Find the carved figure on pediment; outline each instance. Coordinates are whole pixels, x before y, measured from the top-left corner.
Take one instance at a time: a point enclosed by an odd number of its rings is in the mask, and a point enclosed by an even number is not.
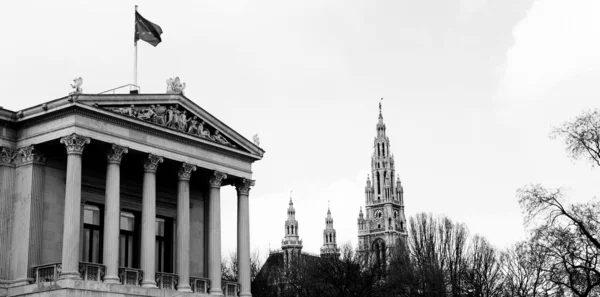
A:
[[[196,135],[198,134],[198,128],[197,123],[198,125],[197,117],[195,116],[193,116],[193,118],[188,119],[189,126],[187,132],[188,133]]]
[[[160,125],[164,125],[165,124],[165,120],[166,112],[165,114],[166,108],[167,107],[161,106],[159,103],[154,110],[155,114],[155,115],[152,116],[152,122]]]
[[[219,130],[216,130],[214,137],[217,142],[224,144],[230,144],[227,140],[226,138],[221,135]]]
[[[166,110],[166,121],[165,126],[170,127],[171,127],[173,122],[174,122],[175,114],[174,108],[175,107],[171,106]]]
[[[179,115],[178,124],[178,129],[183,132],[185,132],[188,124],[186,111],[185,110]]]
[[[138,112],[137,118],[139,119],[146,120],[151,120],[154,115],[156,115],[155,111],[154,110],[156,109],[155,105],[151,105],[151,106],[147,108],[143,108],[142,110]]]
[[[134,116],[135,108],[133,104],[128,107],[115,108],[111,109],[113,111],[122,114],[130,116]]]
[[[198,135],[202,137],[211,139],[211,140],[215,139],[210,135],[210,131],[208,129],[204,129],[204,121],[203,121],[199,124],[198,131]]]

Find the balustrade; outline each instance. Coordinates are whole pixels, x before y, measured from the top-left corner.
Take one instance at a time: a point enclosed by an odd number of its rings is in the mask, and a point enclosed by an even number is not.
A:
[[[238,296],[238,293],[239,285],[237,282],[233,282],[224,280],[222,280],[222,287],[223,295],[229,297],[233,297]]]
[[[190,277],[190,284],[192,292],[199,293],[208,293],[209,287],[210,282],[208,278],[196,277]]]
[[[83,280],[100,281],[102,281],[105,273],[105,266],[101,264],[94,263],[80,262],[79,265],[79,271],[80,275]]]
[[[159,289],[165,289],[176,290],[179,280],[178,275],[170,273],[160,272],[156,272],[155,275],[155,280]]]
[[[143,276],[143,271],[140,269],[130,268],[120,267],[119,270],[119,279],[121,284],[126,285],[140,286]]]
[[[54,263],[48,264],[33,267],[32,269],[34,273],[34,283],[51,282],[55,281],[59,278],[62,266],[61,263]]]

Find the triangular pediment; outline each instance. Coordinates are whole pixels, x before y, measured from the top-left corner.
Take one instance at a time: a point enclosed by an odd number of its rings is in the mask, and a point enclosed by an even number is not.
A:
[[[244,152],[261,158],[264,152],[256,144],[251,142],[188,99],[182,95],[162,94],[140,94],[138,95],[101,95],[79,96],[78,102],[97,107],[109,112],[154,125],[169,129],[176,133],[183,133],[194,138]]]

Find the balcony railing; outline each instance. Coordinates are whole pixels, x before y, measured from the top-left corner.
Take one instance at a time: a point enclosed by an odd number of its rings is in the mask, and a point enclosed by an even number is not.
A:
[[[205,293],[207,294],[209,290],[209,286],[210,282],[209,279],[200,277],[190,277],[190,284],[192,292],[199,293]]]
[[[176,290],[176,287],[178,283],[178,275],[170,273],[160,272],[156,272],[155,276],[155,280],[157,284],[158,288],[165,289]]]
[[[125,285],[140,286],[143,276],[143,271],[140,269],[130,268],[120,267],[119,270],[119,277],[121,284]]]
[[[229,297],[233,297],[238,296],[238,283],[229,281],[222,280],[222,287],[223,295]]]
[[[94,263],[80,262],[79,267],[79,271],[80,275],[83,280],[99,281],[103,281],[102,280],[105,273],[105,266],[101,264]]]
[[[52,282],[56,281],[60,277],[61,269],[61,263],[52,263],[54,264],[49,264],[33,267],[32,269],[34,273],[34,281],[37,283],[48,282]]]

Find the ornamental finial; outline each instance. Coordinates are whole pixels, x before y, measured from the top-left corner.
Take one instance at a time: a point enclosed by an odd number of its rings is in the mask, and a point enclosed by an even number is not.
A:
[[[184,90],[186,86],[186,84],[181,82],[178,76],[174,78],[169,78],[167,81],[167,94],[184,94]]]
[[[379,105],[379,117],[382,118],[382,104],[383,96],[380,100]]]
[[[83,81],[81,77],[76,77],[78,78],[73,79],[74,84],[70,84],[70,85],[74,90],[69,94],[78,94],[82,93],[82,88],[81,88]]]

